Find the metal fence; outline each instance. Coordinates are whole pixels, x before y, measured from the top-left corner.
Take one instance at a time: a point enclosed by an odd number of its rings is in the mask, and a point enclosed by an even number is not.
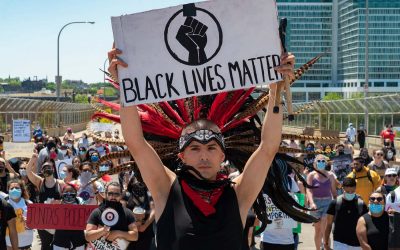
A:
[[[92,107],[88,104],[80,104],[59,102],[34,100],[15,98],[10,98],[0,97],[0,133],[9,133],[12,129],[12,120],[23,119],[30,120],[32,124],[39,123],[43,129],[50,129],[64,126],[71,126],[81,124],[86,124],[89,120],[94,111]]]
[[[360,124],[365,124],[365,110],[368,109],[368,135],[378,135],[385,126],[385,125],[389,123],[400,129],[400,94],[394,94],[381,96],[371,97],[363,99],[347,99],[331,101],[322,101],[311,103],[297,103],[293,104],[294,111],[298,111],[305,107],[312,105],[312,107],[307,109],[295,116],[295,120],[291,122],[285,120],[285,125],[304,127],[312,127],[327,130],[337,130],[341,132],[346,131],[349,123],[353,123],[356,128],[359,128]]]

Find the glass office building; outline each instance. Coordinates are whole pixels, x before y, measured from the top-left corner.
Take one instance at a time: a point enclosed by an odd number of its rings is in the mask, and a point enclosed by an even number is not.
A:
[[[288,49],[295,54],[297,59],[296,68],[318,54],[326,52],[325,56],[298,82],[293,90],[293,101],[306,101],[319,100],[326,94],[330,92],[343,93],[345,97],[350,97],[355,93],[362,93],[365,80],[366,8],[366,0],[313,0],[309,1],[301,0],[277,0],[279,16],[288,18]],[[368,0],[368,61],[369,95],[387,93],[400,92],[400,0]]]

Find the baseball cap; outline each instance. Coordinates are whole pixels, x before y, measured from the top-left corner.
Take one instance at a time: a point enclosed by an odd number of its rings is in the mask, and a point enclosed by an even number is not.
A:
[[[395,168],[387,168],[385,172],[385,176],[388,175],[393,175],[391,174],[397,175],[397,172]]]

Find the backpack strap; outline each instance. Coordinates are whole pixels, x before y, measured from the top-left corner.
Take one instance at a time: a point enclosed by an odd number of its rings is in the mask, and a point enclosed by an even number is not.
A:
[[[335,213],[335,218],[333,219],[336,219],[338,214],[338,212],[343,202],[343,194],[341,195],[339,195],[336,200]]]
[[[372,184],[373,184],[373,182],[371,174],[371,170],[369,168],[367,172],[367,177]]]
[[[364,202],[358,195],[357,200],[357,205],[359,216],[361,216],[363,212]]]

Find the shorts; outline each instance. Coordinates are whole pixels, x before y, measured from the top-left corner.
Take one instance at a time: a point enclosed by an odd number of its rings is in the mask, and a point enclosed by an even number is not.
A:
[[[337,241],[333,241],[333,249],[336,250],[361,250],[361,247],[359,246],[351,246]]]
[[[311,215],[319,219],[326,216],[329,205],[331,203],[332,199],[331,197],[326,197],[328,198],[315,198],[313,199],[316,206],[317,206],[317,210],[315,211],[311,211],[310,214]]]

